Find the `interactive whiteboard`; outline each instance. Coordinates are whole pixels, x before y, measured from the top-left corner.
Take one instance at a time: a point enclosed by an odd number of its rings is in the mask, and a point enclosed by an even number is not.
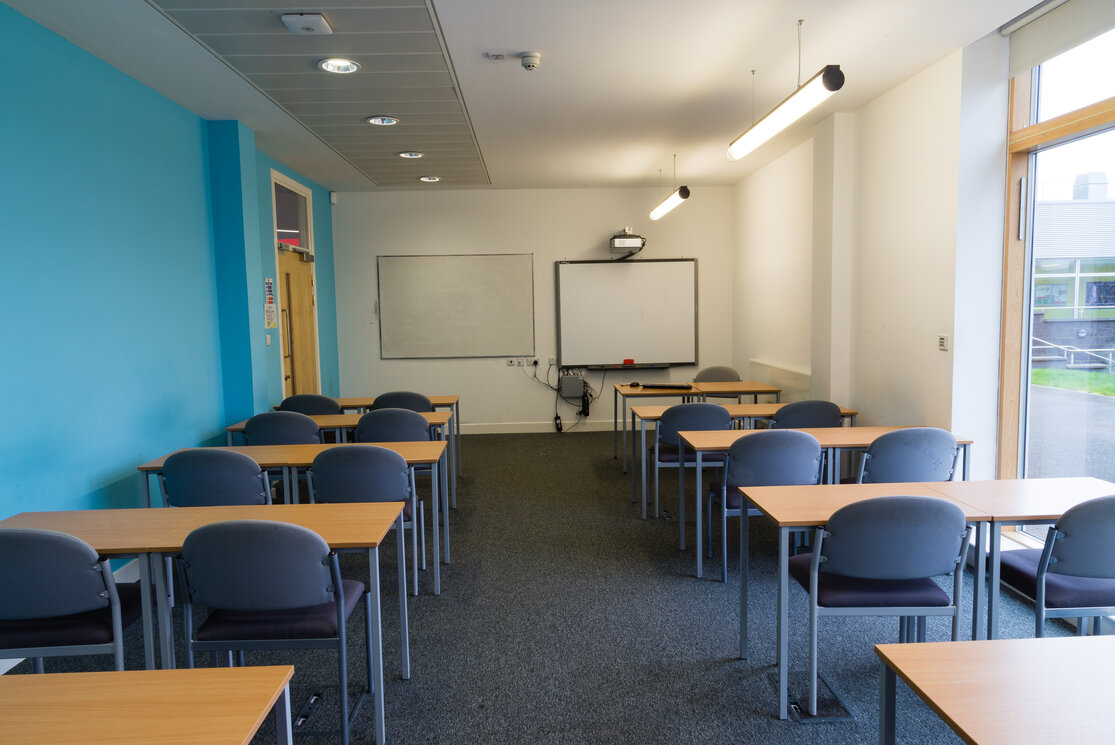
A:
[[[610,367],[695,365],[697,361],[697,282],[696,259],[556,262],[558,363],[561,367]]]

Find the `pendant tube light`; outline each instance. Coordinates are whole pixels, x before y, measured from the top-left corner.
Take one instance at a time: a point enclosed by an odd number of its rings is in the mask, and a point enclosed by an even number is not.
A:
[[[686,186],[681,186],[668,196],[649,213],[650,219],[656,221],[663,217],[679,205],[690,196],[690,189]]]
[[[841,89],[845,81],[845,76],[838,65],[828,65],[803,84],[792,94],[750,128],[744,132],[729,145],[727,152],[728,159],[734,161],[740,160],[820,104],[835,92]]]

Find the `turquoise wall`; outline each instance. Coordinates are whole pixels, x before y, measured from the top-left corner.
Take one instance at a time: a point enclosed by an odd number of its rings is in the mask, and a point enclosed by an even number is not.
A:
[[[211,135],[207,122],[0,3],[0,66],[4,71],[4,105],[0,110],[0,137],[5,144],[0,191],[0,220],[5,256],[0,329],[0,387],[5,425],[0,430],[0,519],[23,510],[74,509],[139,505],[143,491],[137,465],[180,447],[223,442],[227,400],[250,400],[260,410],[282,397],[267,389],[280,381],[267,371],[274,346],[256,353],[255,338],[262,345],[262,278],[263,248],[246,250],[244,305],[233,307],[219,304],[217,243],[225,228],[213,215],[231,209],[227,194],[212,193],[210,144],[225,141]],[[330,324],[332,342],[322,339],[324,378],[336,387],[335,302],[332,293],[332,244],[328,218],[318,219],[317,203],[328,205],[327,196],[314,204],[319,249],[329,254],[328,291],[319,265],[319,317]],[[258,193],[258,169],[271,160],[248,148],[240,179],[251,186],[238,204],[251,242],[271,244],[258,231],[271,212],[269,191]],[[223,358],[221,340],[230,324],[256,334],[247,353]],[[44,70],[32,64],[44,60],[51,62]]]

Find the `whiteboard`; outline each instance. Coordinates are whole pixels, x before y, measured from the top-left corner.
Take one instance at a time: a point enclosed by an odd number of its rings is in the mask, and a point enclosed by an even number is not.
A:
[[[696,259],[671,259],[667,260],[648,260],[556,262],[558,317],[558,363],[564,367],[598,367],[621,366],[629,359],[636,365],[695,365],[697,358],[697,284]]]
[[[534,298],[532,254],[489,254],[485,255],[423,255],[377,256],[381,359],[534,356]]]

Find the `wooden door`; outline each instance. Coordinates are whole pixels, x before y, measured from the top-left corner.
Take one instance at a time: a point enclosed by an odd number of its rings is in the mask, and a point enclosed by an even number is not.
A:
[[[297,394],[319,392],[312,262],[303,261],[303,254],[292,251],[279,250],[278,255],[279,288],[281,313],[280,326],[282,341],[284,397]]]

